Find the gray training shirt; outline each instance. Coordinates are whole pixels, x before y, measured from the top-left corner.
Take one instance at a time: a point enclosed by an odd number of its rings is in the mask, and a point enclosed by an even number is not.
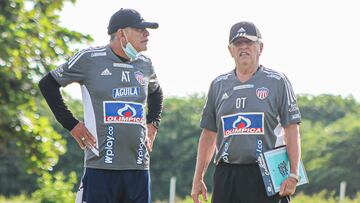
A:
[[[221,75],[212,81],[208,94],[207,101],[204,107],[200,126],[217,133],[216,150],[215,163],[221,161],[233,164],[245,164],[256,163],[257,157],[260,153],[284,144],[283,133],[283,128],[291,124],[297,123],[301,122],[301,116],[296,102],[296,98],[291,85],[289,81],[285,75],[276,71],[260,66],[257,72],[247,81],[243,83],[237,78],[234,70],[226,74]]]
[[[51,72],[52,75],[59,84],[64,87],[71,83],[76,82],[81,85],[84,113],[84,119],[85,125],[96,139],[96,149],[88,150],[85,151],[85,167],[93,168],[121,170],[134,169],[149,169],[149,154],[145,145],[145,140],[147,131],[146,126],[146,107],[148,91],[152,92],[156,90],[158,86],[157,78],[150,60],[143,55],[139,55],[135,60],[128,62],[123,62],[116,56],[108,45],[107,46],[85,49],[75,54],[70,60]]]

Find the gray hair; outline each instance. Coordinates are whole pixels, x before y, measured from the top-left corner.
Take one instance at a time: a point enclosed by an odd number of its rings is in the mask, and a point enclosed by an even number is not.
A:
[[[111,34],[110,35],[110,41],[113,41],[116,37],[116,32],[115,32]]]

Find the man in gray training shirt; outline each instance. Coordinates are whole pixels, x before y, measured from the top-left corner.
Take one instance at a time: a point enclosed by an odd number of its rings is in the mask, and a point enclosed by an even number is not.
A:
[[[147,28],[157,28],[159,24],[145,21],[138,12],[132,9],[121,9],[111,16],[107,32],[110,36],[110,43],[105,46],[85,49],[77,53],[69,60],[51,72],[41,80],[39,86],[51,109],[60,123],[69,130],[74,138],[85,152],[85,171],[77,197],[77,202],[100,203],[144,203],[151,202],[149,164],[152,146],[159,126],[163,95],[150,59],[139,53],[146,50],[149,33]],[[59,92],[59,87],[67,85],[74,82],[80,83],[82,92],[84,111],[84,123],[77,121],[66,107]]]
[[[212,202],[217,203],[269,203],[290,202],[289,196],[294,194],[299,177],[298,172],[298,165],[300,158],[300,143],[299,124],[302,119],[296,102],[296,98],[289,80],[284,74],[266,67],[259,65],[259,58],[263,49],[263,44],[261,40],[261,35],[257,27],[252,22],[239,22],[232,26],[230,32],[228,49],[235,62],[235,69],[214,79],[210,86],[200,125],[203,129],[199,142],[197,161],[193,182],[192,197],[195,203],[199,202],[199,195],[203,195],[205,199],[207,190],[204,180],[204,174],[216,148],[215,158],[216,168],[214,176],[214,187]],[[268,197],[266,193],[260,171],[256,161],[260,153],[286,144],[290,162],[290,176],[281,185],[280,194]]]

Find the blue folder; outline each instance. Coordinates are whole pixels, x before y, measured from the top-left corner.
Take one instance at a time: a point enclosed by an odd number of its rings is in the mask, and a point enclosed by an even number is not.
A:
[[[290,172],[290,165],[287,151],[285,146],[278,148],[260,154],[258,158],[258,162],[264,183],[265,189],[268,196],[274,195],[280,191],[280,187],[282,182],[289,176]],[[299,172],[300,180],[297,184],[297,186],[305,184],[309,182],[304,166],[300,159],[299,168]]]

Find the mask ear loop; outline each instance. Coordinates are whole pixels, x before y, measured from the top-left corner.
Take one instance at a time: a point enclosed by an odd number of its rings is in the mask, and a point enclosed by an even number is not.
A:
[[[125,47],[124,47],[122,42],[120,39],[121,46],[125,53],[130,59],[130,60],[134,60],[137,56],[139,54],[135,48],[133,46],[128,40],[126,33],[122,29],[125,38],[127,42]]]
[[[128,35],[126,35],[124,30],[122,30],[122,31],[127,43],[129,43],[127,36]],[[121,46],[124,50],[126,47],[126,45],[124,48],[122,41],[123,40],[120,40]]]

